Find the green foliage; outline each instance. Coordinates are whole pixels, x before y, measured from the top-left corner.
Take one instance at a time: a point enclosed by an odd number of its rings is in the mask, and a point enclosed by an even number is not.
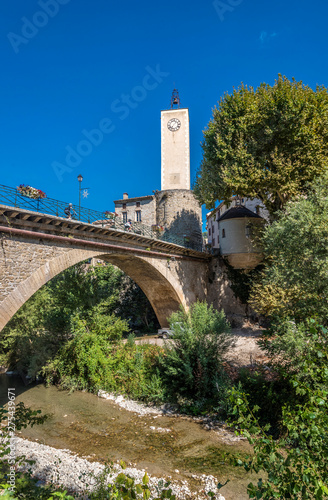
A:
[[[176,496],[172,494],[172,490],[169,488],[170,482],[161,481],[157,489],[157,496],[151,496],[151,492],[149,486],[149,477],[146,471],[142,479],[142,483],[136,483],[134,478],[131,477],[123,472],[120,473],[112,483],[108,484],[107,478],[113,471],[112,464],[106,466],[102,474],[96,478],[97,483],[96,487],[96,491],[90,494],[90,500],[101,500],[106,499],[111,500],[118,499],[127,500],[136,498],[147,500],[151,498],[154,500],[160,500],[164,499],[175,500]],[[121,460],[120,464],[123,470],[126,468],[126,464]]]
[[[47,364],[43,372],[48,383],[59,383],[61,387],[72,390],[85,389],[96,392],[100,389],[122,393],[138,399],[146,400],[151,399],[155,401],[162,399],[163,395],[162,385],[156,367],[158,357],[161,349],[156,346],[148,345],[137,345],[130,340],[125,344],[117,341],[128,328],[126,322],[112,316],[106,316],[107,330],[102,332],[92,328],[94,317],[91,324],[77,317],[72,319],[71,339],[64,344],[55,358]],[[113,325],[108,325],[111,319]],[[113,329],[115,334],[113,343]]]
[[[241,391],[247,395],[248,404],[250,408],[259,407],[257,414],[258,420],[261,426],[270,425],[270,433],[276,439],[284,430],[281,422],[282,418],[282,408],[290,399],[296,397],[294,388],[291,383],[288,377],[281,375],[280,377],[276,376],[274,378],[268,377],[269,373],[260,365],[253,369],[243,368],[240,370],[236,385]]]
[[[286,433],[276,441],[268,433],[270,426],[261,427],[257,415],[258,407],[250,408],[246,394],[235,388],[231,392],[231,401],[233,405],[235,418],[233,424],[248,440],[253,445],[254,455],[238,461],[237,465],[242,465],[248,471],[265,472],[266,478],[259,480],[257,485],[250,483],[248,487],[249,498],[266,499],[280,498],[319,500],[328,498],[328,470],[326,460],[328,453],[328,359],[327,329],[317,326],[314,321],[302,326],[302,335],[306,342],[299,350],[300,344],[291,340],[290,329],[288,334],[287,349],[284,358],[293,353],[291,363],[280,362],[280,370],[288,376],[295,393],[283,406],[281,421]],[[282,348],[284,335],[278,340],[272,339],[272,353]]]
[[[196,401],[205,401],[209,399],[224,402],[228,382],[222,366],[222,359],[228,348],[232,345],[233,341],[230,335],[230,327],[226,320],[223,311],[219,312],[210,307],[205,302],[195,302],[187,313],[182,309],[178,312],[171,315],[169,321],[173,334],[172,342],[166,344],[164,348],[164,354],[161,361],[161,374],[167,393],[173,398],[180,398]]]
[[[114,312],[122,318],[128,320],[130,328],[137,329],[143,332],[149,332],[151,333],[157,330],[160,326],[156,316],[147,298],[139,286],[131,280],[128,276],[124,276],[121,283],[119,297],[119,301]]]
[[[229,281],[231,289],[236,297],[240,299],[241,302],[247,306],[250,296],[252,286],[263,266],[258,266],[253,269],[248,271],[247,273],[240,269],[233,268],[226,259],[224,262],[227,270],[227,277]]]
[[[284,213],[280,213],[279,219],[266,229],[263,239],[267,260],[267,264],[260,277],[259,281],[254,285],[250,303],[261,314],[272,317],[286,318],[290,317],[300,322],[309,317],[315,317],[321,322],[326,323],[328,316],[328,175],[316,181],[306,197],[302,197],[297,201],[288,204]]]
[[[87,268],[84,262],[72,267],[60,274],[35,293],[22,307],[3,330],[0,349],[0,361],[2,365],[18,368],[33,377],[39,374],[46,363],[55,357],[62,345],[71,339],[72,333],[72,323],[76,317],[85,322],[88,329],[113,341],[118,340],[128,331],[127,322],[142,329],[148,329],[157,321],[153,311],[147,299],[138,286],[118,269],[111,265],[91,267]],[[113,314],[117,316],[115,321]]]
[[[203,152],[203,159],[195,186],[195,193],[201,203],[205,203],[209,208],[213,208],[216,200],[229,200],[234,195],[261,199],[272,216],[292,198],[306,191],[308,183],[327,170],[328,148],[328,95],[326,87],[317,87],[315,91],[299,82],[280,76],[273,86],[263,83],[256,89],[242,85],[230,94],[224,95],[213,112],[213,117],[204,133]]]

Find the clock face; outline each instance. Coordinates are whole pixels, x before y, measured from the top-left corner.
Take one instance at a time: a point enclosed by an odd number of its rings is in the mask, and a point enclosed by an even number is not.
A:
[[[173,132],[178,130],[180,128],[181,124],[180,120],[176,118],[173,118],[169,120],[167,124],[168,129]]]

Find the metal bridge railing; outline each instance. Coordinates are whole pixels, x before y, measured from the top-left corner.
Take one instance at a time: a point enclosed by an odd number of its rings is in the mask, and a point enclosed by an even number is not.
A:
[[[185,238],[170,234],[169,230],[159,231],[154,229],[153,227],[147,226],[139,222],[131,222],[130,227],[125,223],[121,217],[108,218],[107,213],[73,205],[73,209],[76,215],[71,218],[74,220],[95,224],[108,227],[114,229],[132,233],[163,241],[199,251],[203,251],[201,243],[200,245],[190,242]],[[24,195],[16,188],[0,185],[0,203],[9,206],[29,210],[59,217],[66,218],[65,210],[68,206],[68,203],[46,197],[34,199]]]

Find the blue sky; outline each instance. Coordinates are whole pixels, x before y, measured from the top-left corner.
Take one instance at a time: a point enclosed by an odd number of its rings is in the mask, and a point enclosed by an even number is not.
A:
[[[293,0],[285,1],[242,0],[202,1],[188,0],[157,2],[145,0],[117,2],[106,0],[3,0],[0,5],[1,103],[1,184],[14,187],[22,183],[41,189],[51,198],[78,203],[78,173],[84,176],[83,186],[90,188],[90,196],[82,202],[84,206],[100,210],[113,210],[113,200],[120,198],[125,190],[132,196],[145,195],[160,187],[160,111],[169,107],[170,97],[174,84],[179,89],[182,107],[188,107],[190,115],[191,176],[194,180],[202,155],[201,147],[202,133],[211,117],[212,109],[221,96],[241,83],[257,86],[262,82],[273,84],[279,72],[313,87],[328,84],[327,45],[327,31],[328,3],[324,0]],[[85,142],[92,131],[101,127],[103,131],[92,133],[93,144],[90,149]],[[77,146],[83,155],[77,155]]]

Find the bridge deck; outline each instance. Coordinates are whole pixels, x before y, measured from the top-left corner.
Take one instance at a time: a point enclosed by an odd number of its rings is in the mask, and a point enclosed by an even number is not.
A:
[[[0,205],[0,233],[1,229],[7,233],[10,228],[23,230],[26,236],[26,231],[31,232],[31,237],[35,236],[40,237],[48,235],[55,235],[68,238],[77,238],[82,241],[89,242],[90,244],[98,242],[106,243],[113,243],[117,245],[123,246],[128,250],[143,251],[145,250],[161,254],[165,253],[185,258],[207,260],[211,255],[173,243],[149,237],[122,229],[110,227],[110,222],[105,220],[94,223],[89,223],[46,214],[29,210],[3,205]]]

